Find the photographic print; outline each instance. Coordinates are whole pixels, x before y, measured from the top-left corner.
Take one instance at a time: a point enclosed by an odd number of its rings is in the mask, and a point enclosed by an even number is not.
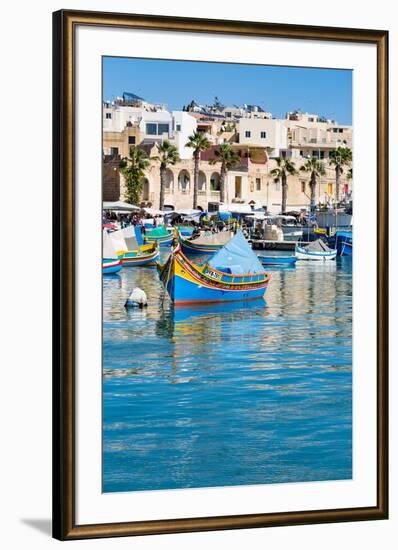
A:
[[[102,491],[106,493],[344,480],[352,480],[352,267],[355,219],[352,70],[117,57],[102,57],[102,221],[102,262],[103,278]]]

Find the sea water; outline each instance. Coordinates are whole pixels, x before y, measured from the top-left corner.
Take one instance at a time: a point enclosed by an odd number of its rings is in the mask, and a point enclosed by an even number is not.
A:
[[[294,268],[269,266],[271,280],[265,299],[235,304],[202,306],[174,309],[161,285],[155,268],[141,267],[123,268],[119,274],[103,277],[103,490],[107,492],[352,479],[352,266],[350,257],[342,257],[333,262],[298,262]],[[141,287],[148,295],[148,308],[125,310],[124,304],[133,287]]]

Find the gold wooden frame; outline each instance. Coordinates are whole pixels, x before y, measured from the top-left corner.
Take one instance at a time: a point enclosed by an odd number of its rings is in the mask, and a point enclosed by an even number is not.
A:
[[[54,149],[53,154],[53,231],[54,238],[53,289],[53,482],[53,536],[59,540],[246,528],[362,520],[384,519],[388,517],[388,322],[388,37],[388,31],[278,24],[106,13],[71,11],[62,10],[53,14]],[[377,319],[377,506],[371,507],[214,517],[208,517],[86,525],[76,525],[74,510],[75,479],[74,474],[74,425],[75,421],[74,398],[74,338],[75,316],[74,271],[74,53],[75,28],[80,25],[101,26],[192,32],[349,42],[374,44],[377,48],[377,142],[378,212]]]

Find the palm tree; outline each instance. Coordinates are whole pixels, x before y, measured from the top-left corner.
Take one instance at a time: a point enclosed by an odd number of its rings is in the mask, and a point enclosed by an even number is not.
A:
[[[226,195],[225,191],[225,187],[226,177],[229,170],[236,166],[240,163],[240,157],[233,149],[230,144],[226,143],[222,143],[214,152],[216,158],[209,161],[211,165],[221,161],[220,178],[220,202],[225,202]]]
[[[129,204],[138,204],[140,201],[143,185],[145,173],[144,172],[150,163],[145,151],[135,146],[130,147],[129,157],[124,157],[120,162],[120,171],[124,177],[126,182],[126,199]]]
[[[160,190],[159,209],[162,210],[164,205],[164,198],[166,183],[166,173],[168,165],[175,165],[180,159],[179,154],[177,148],[173,145],[167,140],[164,140],[162,144],[157,144],[158,154],[154,159],[160,161]]]
[[[209,141],[204,134],[199,132],[195,131],[192,135],[188,137],[188,141],[185,146],[193,149],[194,163],[194,173],[193,206],[194,210],[197,206],[198,198],[199,168],[200,162],[200,156],[201,152],[207,150],[211,145]]]
[[[289,159],[284,157],[276,157],[277,167],[271,170],[271,175],[275,177],[275,181],[281,181],[282,185],[282,192],[281,211],[282,215],[286,211],[287,195],[287,179],[288,175],[295,175],[297,172],[295,167],[295,163]]]
[[[314,213],[315,207],[315,196],[316,184],[318,179],[321,175],[325,175],[325,170],[322,162],[316,157],[311,157],[313,158],[308,159],[305,164],[300,167],[300,170],[306,172],[310,174],[310,193],[311,191],[310,200],[310,211]]]
[[[336,181],[336,196],[335,194],[336,205],[339,201],[339,196],[340,178],[344,170],[344,166],[349,165],[352,161],[352,151],[350,148],[344,147],[339,146],[338,148],[330,152],[330,164],[335,165]]]

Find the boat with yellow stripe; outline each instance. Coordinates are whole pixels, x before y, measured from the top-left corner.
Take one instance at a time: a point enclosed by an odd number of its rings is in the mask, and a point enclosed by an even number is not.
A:
[[[163,224],[160,226],[151,230],[146,230],[145,237],[145,242],[149,244],[153,243],[157,243],[161,247],[165,246],[169,246],[172,244],[174,236],[174,230],[168,231]]]
[[[217,233],[213,233],[210,231],[206,231],[193,238],[184,238],[181,234],[180,239],[181,246],[184,254],[214,254],[217,252],[233,237],[233,233],[228,231],[224,231]]]
[[[263,268],[241,232],[238,232],[211,260],[201,267],[188,259],[182,251],[179,242],[173,249],[166,263],[162,265],[158,264],[160,278],[174,304],[179,305],[214,302],[230,302],[254,299],[263,297],[266,291],[271,276],[264,272]]]
[[[107,237],[115,250],[118,258],[120,259],[124,267],[147,266],[155,266],[156,262],[159,258],[159,251],[157,243],[144,244],[141,234],[140,228],[137,226],[131,226],[115,232],[109,233]]]

